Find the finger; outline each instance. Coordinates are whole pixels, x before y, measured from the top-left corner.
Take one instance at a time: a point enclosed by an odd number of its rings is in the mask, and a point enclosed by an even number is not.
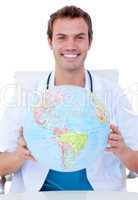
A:
[[[21,147],[21,151],[23,156],[25,160],[35,160],[36,162],[36,159],[34,158],[29,150],[23,147]]]
[[[26,160],[38,161],[31,155],[25,155],[24,158]]]
[[[36,160],[32,154],[30,153],[32,152],[27,152],[29,153],[25,154],[25,159],[28,160],[36,161]]]
[[[113,124],[110,124],[110,129],[114,132],[116,132],[118,128],[118,127]]]
[[[21,147],[27,148],[27,144],[23,137],[20,137],[18,141],[18,145],[23,146]]]
[[[21,126],[18,131],[19,132],[19,136],[23,136],[23,127]]]
[[[24,154],[28,159],[32,159],[35,160],[34,156],[32,155],[31,151],[25,148],[22,148],[24,152]]]
[[[18,150],[22,155],[26,155],[27,156],[31,154],[31,152],[29,150],[22,146],[20,146],[19,145]]]
[[[116,134],[112,132],[111,133],[109,136],[109,140],[113,140],[117,141],[122,140],[122,138],[120,134]]]
[[[36,161],[37,161],[34,156],[30,155],[29,160]]]
[[[110,124],[110,128],[113,133],[117,134],[121,134],[119,128],[116,126],[112,124]]]
[[[119,145],[118,141],[113,140],[109,140],[108,143],[110,147],[118,147]]]
[[[106,147],[105,151],[108,152],[112,153],[116,153],[117,149],[118,148],[110,147]]]

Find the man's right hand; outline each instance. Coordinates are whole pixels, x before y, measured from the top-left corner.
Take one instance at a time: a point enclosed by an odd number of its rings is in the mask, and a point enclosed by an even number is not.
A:
[[[34,157],[32,156],[30,151],[27,146],[26,142],[23,135],[23,127],[20,127],[19,132],[19,136],[18,145],[14,153],[15,153],[16,157],[22,161],[23,162],[26,160],[31,160],[36,161]]]
[[[18,170],[22,168],[22,166],[26,160],[29,160],[36,161],[34,157],[31,154],[31,153],[27,147],[27,145],[24,138],[23,133],[23,129],[22,126],[19,130],[19,135],[18,144],[16,150],[11,152],[6,151],[4,152],[0,152],[0,176],[4,176],[8,174],[14,173]]]

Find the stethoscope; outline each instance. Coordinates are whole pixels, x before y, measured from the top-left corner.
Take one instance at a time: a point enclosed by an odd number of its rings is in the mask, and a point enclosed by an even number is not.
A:
[[[89,70],[87,70],[87,72],[89,76],[90,84],[90,89],[92,93],[93,91],[93,85],[92,76]],[[46,85],[46,89],[49,89],[49,85],[50,79],[52,72],[50,72],[48,76]]]

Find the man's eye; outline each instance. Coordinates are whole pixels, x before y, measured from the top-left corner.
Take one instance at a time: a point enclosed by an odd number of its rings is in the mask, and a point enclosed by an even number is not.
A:
[[[66,39],[64,38],[66,37],[62,36],[57,38],[60,40]]]
[[[80,36],[79,35],[78,39],[84,39],[84,37]]]

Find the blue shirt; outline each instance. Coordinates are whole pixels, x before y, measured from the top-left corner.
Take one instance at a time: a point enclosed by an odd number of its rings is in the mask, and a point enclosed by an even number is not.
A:
[[[68,172],[61,172],[53,170],[50,169],[48,174],[40,191],[55,191],[72,190],[93,190],[93,189],[89,182],[87,178],[86,171],[86,169],[78,170],[80,171]]]

